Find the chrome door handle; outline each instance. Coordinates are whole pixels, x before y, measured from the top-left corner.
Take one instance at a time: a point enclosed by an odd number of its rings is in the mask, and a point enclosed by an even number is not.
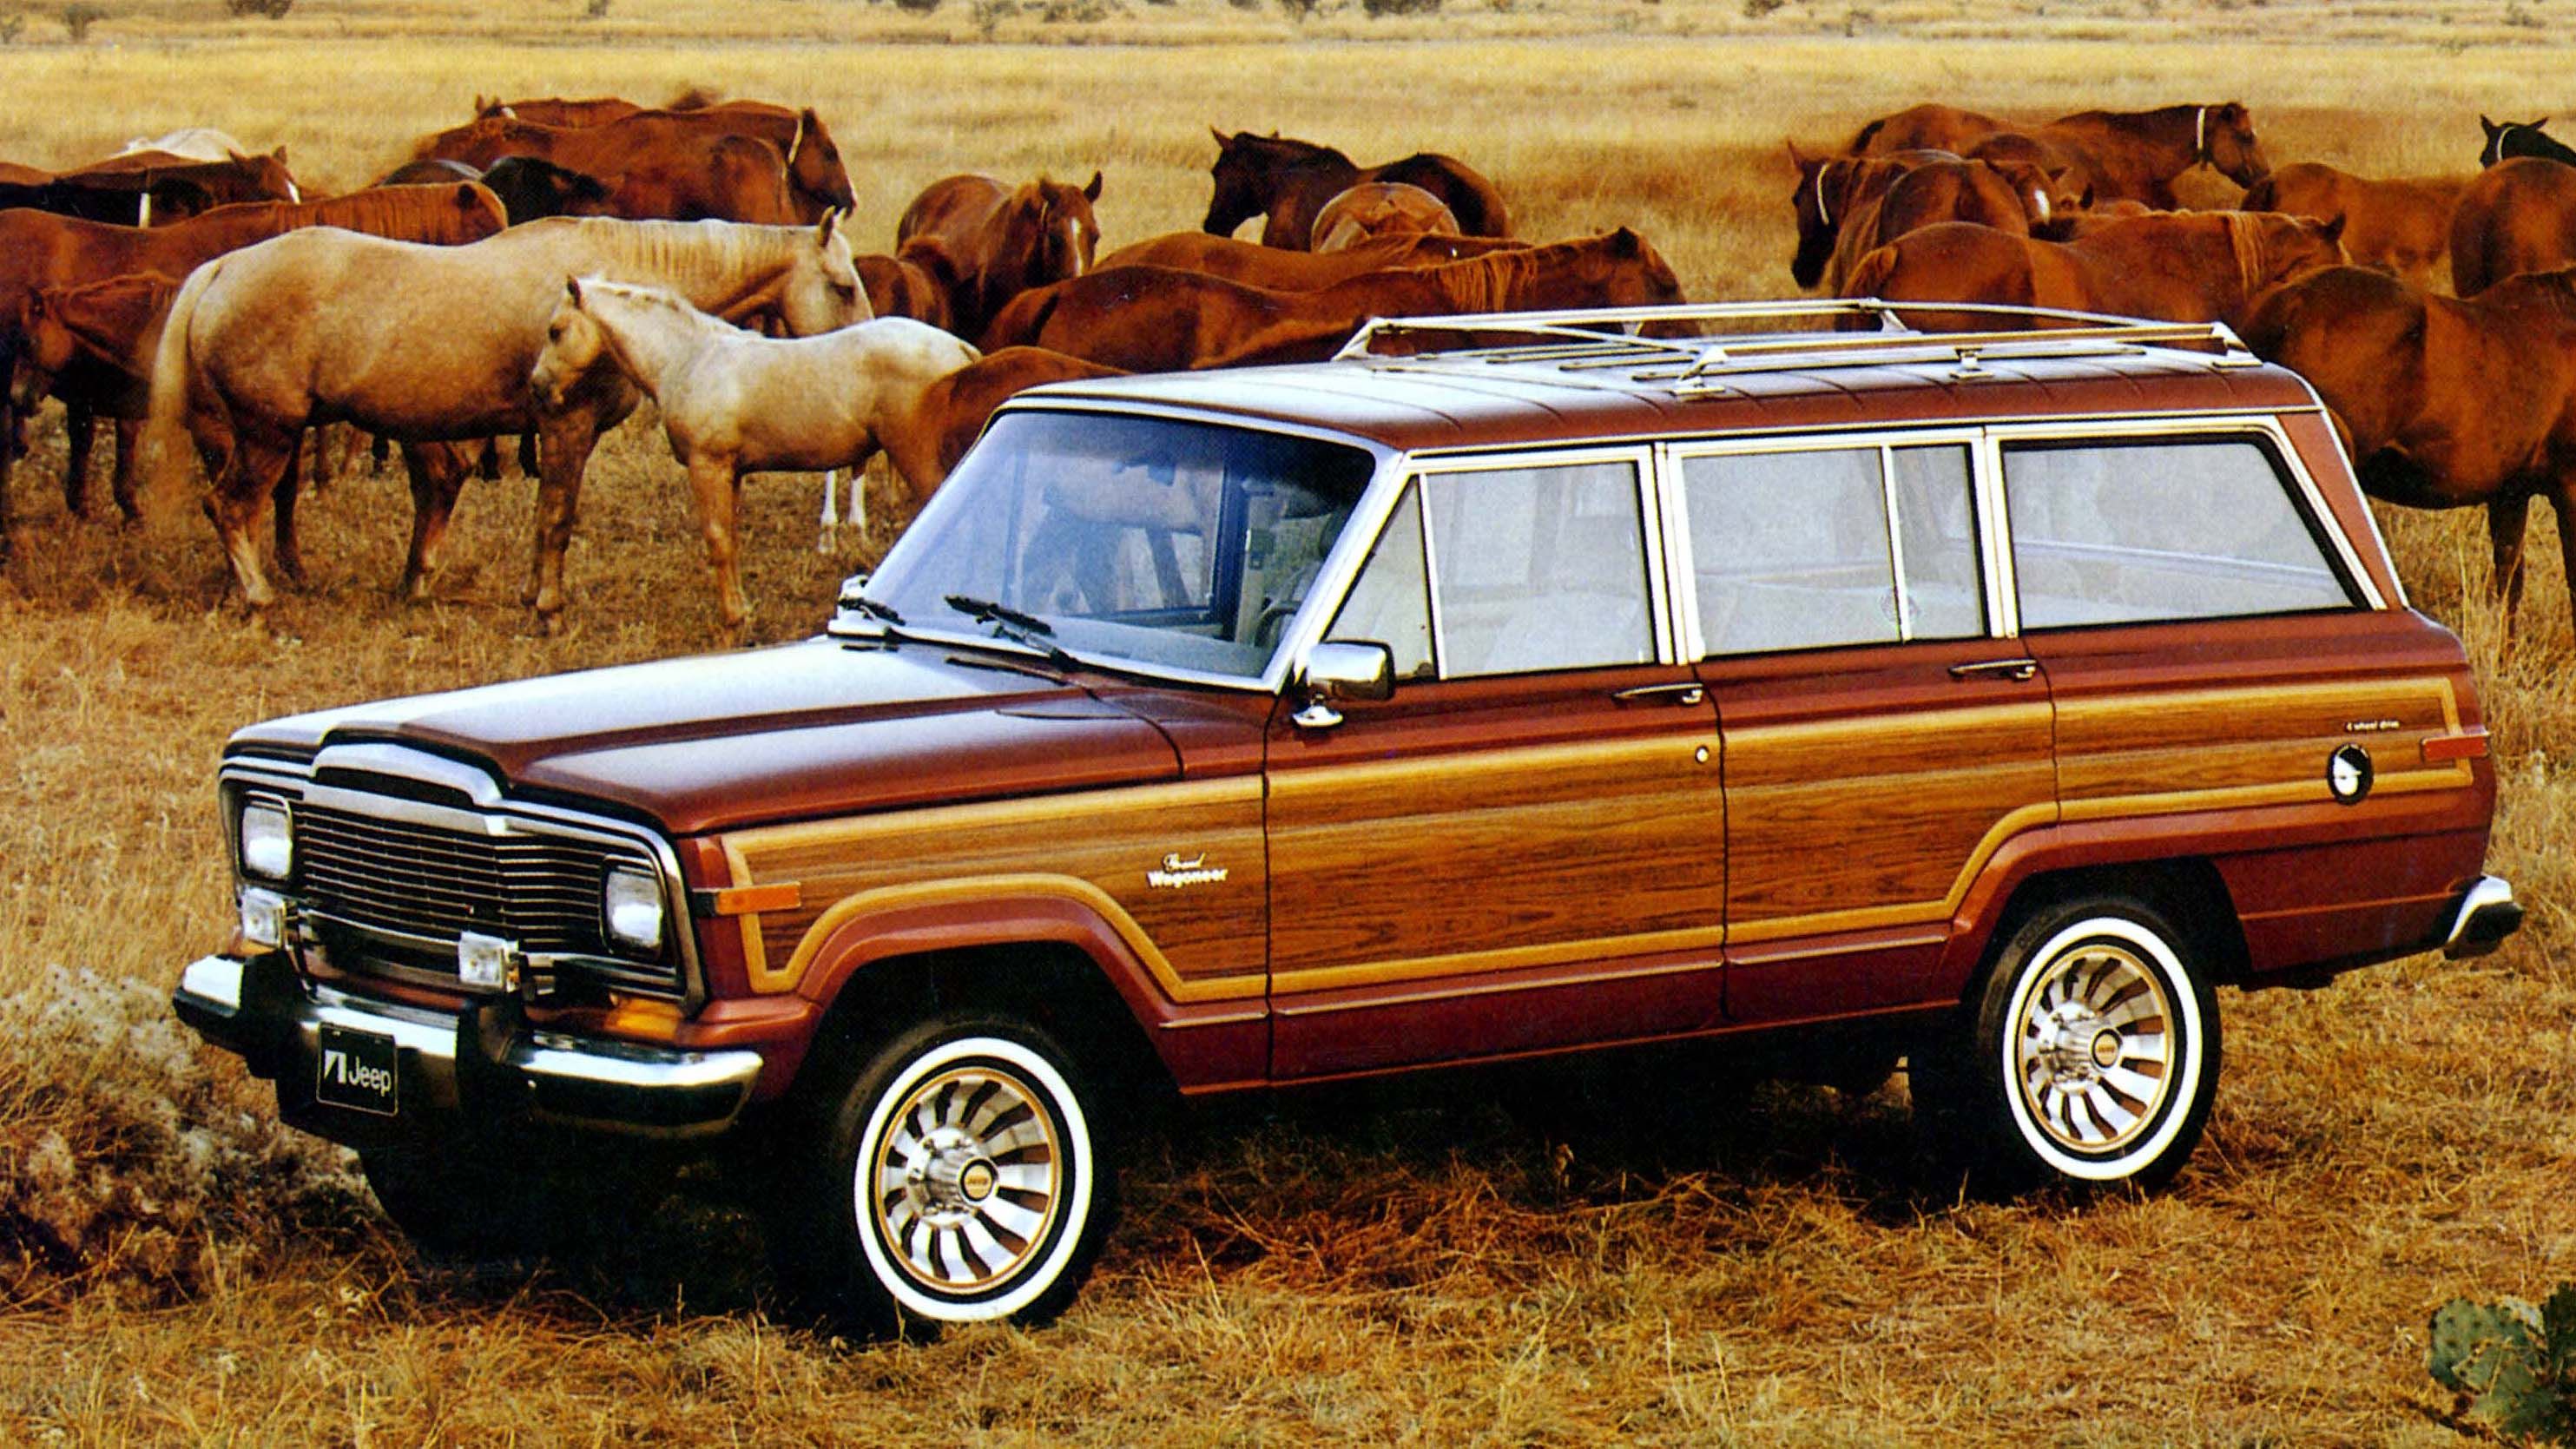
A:
[[[1951,677],[1962,680],[1990,676],[1999,676],[2015,682],[2026,681],[2034,677],[2039,667],[2035,658],[2019,658],[1968,663],[1951,666],[1948,671]]]
[[[1705,688],[1697,683],[1668,683],[1635,687],[1614,692],[1613,699],[1622,702],[1634,702],[1667,697],[1678,705],[1686,707],[1697,705],[1705,699]]]

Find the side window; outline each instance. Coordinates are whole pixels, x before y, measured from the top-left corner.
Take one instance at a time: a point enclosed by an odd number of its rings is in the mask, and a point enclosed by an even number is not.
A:
[[[1430,544],[1441,674],[1449,678],[1652,662],[1654,649],[1637,468],[1623,461],[1427,474],[1420,480]]]
[[[1981,635],[1987,628],[1968,450],[1962,444],[1897,448],[1866,447],[1684,458],[1681,467],[1703,644],[1711,656]]]
[[[1419,488],[1408,485],[1325,637],[1329,640],[1384,643],[1392,652],[1394,677],[1399,680],[1430,678],[1435,674],[1432,646]]]
[[[2350,607],[2355,603],[2269,451],[2250,438],[2201,441],[2112,441],[2008,447],[2003,468],[2023,626],[2028,629],[2145,621],[2243,616]]]

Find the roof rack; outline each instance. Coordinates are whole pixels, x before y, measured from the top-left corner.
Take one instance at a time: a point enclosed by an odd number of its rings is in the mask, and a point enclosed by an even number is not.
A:
[[[1954,362],[1958,378],[1977,377],[1984,358],[2048,358],[2114,355],[2156,346],[2219,348],[2213,366],[2256,366],[2260,362],[2224,322],[2174,323],[2062,309],[1976,302],[1894,303],[1875,298],[1708,303],[1642,307],[1371,319],[1337,352],[1335,360],[1370,359],[1379,340],[1405,335],[1508,333],[1537,340],[1494,346],[1427,351],[1381,358],[1391,366],[1430,360],[1554,366],[1563,371],[1630,368],[1633,381],[1667,383],[1679,394],[1725,390],[1716,379],[1730,374],[1798,368]],[[1859,319],[1875,321],[1874,331],[1760,331],[1712,336],[1648,337],[1640,334],[1647,325]],[[1899,310],[1973,314],[2067,324],[2048,328],[1957,332],[1920,332],[1906,323]]]

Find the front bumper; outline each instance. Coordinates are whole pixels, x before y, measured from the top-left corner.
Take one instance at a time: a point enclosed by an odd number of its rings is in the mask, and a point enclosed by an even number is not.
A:
[[[511,997],[478,1004],[457,1015],[364,998],[301,978],[283,952],[247,957],[207,956],[187,966],[172,1000],[177,1015],[210,1042],[242,1056],[252,1074],[278,1082],[281,1115],[293,1125],[353,1145],[530,1124],[665,1139],[689,1139],[722,1133],[737,1119],[764,1064],[759,1053],[741,1050],[699,1052],[563,1035],[531,1027]],[[314,1096],[321,1030],[326,1026],[391,1038],[398,1056],[398,1109],[388,1118],[321,1103]]]

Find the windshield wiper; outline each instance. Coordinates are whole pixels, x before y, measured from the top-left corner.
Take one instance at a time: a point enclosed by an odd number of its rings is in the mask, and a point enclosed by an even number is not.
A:
[[[977,622],[994,624],[995,636],[1041,653],[1059,668],[1068,670],[1080,667],[1080,661],[1049,638],[1054,632],[1051,626],[1038,616],[992,601],[961,594],[948,594],[943,601],[951,608],[968,615]]]
[[[865,614],[882,622],[899,628],[907,625],[902,615],[891,606],[861,595],[852,594],[843,596],[840,602],[842,606]]]

